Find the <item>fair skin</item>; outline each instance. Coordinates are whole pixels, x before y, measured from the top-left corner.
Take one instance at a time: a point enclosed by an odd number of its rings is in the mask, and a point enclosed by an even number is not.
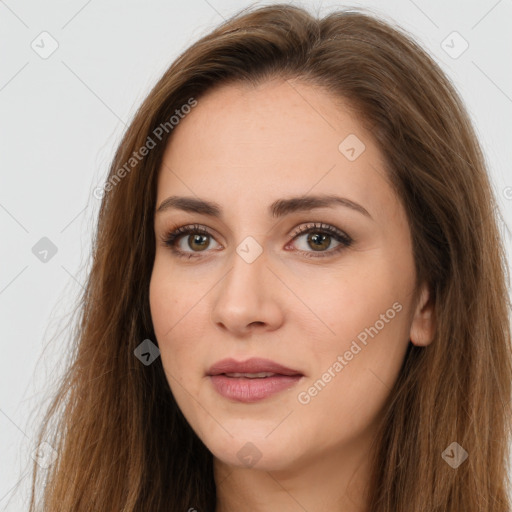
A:
[[[338,106],[324,91],[301,82],[278,79],[258,86],[226,85],[207,93],[173,131],[158,178],[156,208],[170,196],[185,196],[215,202],[222,209],[221,217],[171,208],[155,214],[156,253],[150,287],[151,314],[167,380],[185,418],[214,456],[214,470],[218,496],[216,512],[250,511],[365,511],[365,488],[369,474],[368,454],[385,401],[398,375],[409,342],[427,346],[433,335],[432,305],[425,285],[416,303],[414,294],[415,274],[409,225],[401,204],[384,176],[383,159],[375,143],[353,115]],[[240,361],[253,357],[267,358],[303,373],[300,383],[255,403],[243,403],[223,397],[213,387],[206,371],[214,363],[229,356]],[[290,212],[277,218],[269,214],[269,206],[278,199],[333,193],[361,205],[369,215],[340,204]],[[197,258],[180,258],[162,242],[170,229],[193,224],[205,227],[211,236],[180,235],[175,247]],[[354,240],[346,248],[330,234],[318,229],[296,237],[296,228],[307,227],[312,223],[333,226]],[[365,143],[365,150],[352,162],[337,147],[351,133]],[[250,264],[235,250],[248,237],[253,237],[263,252]],[[351,358],[343,356],[364,329],[377,326],[378,333]],[[237,454],[249,442],[257,463],[248,466]],[[320,392],[308,391],[322,377],[326,383]],[[332,369],[339,355],[347,363],[341,371]],[[393,314],[377,323],[390,308]],[[331,368],[331,378],[322,376]]]

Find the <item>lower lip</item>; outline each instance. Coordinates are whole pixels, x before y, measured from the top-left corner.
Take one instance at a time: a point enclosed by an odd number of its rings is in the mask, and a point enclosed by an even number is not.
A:
[[[302,375],[289,376],[279,375],[263,378],[243,378],[228,377],[224,375],[209,376],[212,383],[217,392],[224,397],[230,399],[246,403],[255,402],[264,399],[293,386],[302,378]]]

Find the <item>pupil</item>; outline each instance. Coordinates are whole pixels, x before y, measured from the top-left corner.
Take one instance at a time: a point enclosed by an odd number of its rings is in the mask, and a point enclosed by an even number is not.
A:
[[[207,246],[204,242],[207,242],[207,237],[204,235],[195,234],[197,235],[193,235],[193,244],[197,244],[195,243],[201,244],[201,240],[202,238],[203,243],[202,245],[198,245],[199,250],[204,250]]]
[[[314,234],[309,236],[309,241],[313,241],[314,245],[318,248],[327,248],[329,244],[325,244],[325,240],[329,237],[329,235],[319,234]],[[321,241],[320,242],[320,243],[317,242]],[[323,241],[323,246],[322,244]]]

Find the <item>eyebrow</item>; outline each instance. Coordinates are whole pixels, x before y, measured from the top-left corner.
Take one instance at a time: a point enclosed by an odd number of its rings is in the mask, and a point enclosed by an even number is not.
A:
[[[309,195],[276,200],[269,207],[269,215],[275,218],[281,217],[299,211],[307,211],[318,208],[340,206],[346,207],[358,212],[371,219],[372,218],[368,211],[361,205],[348,199],[334,195]],[[222,209],[220,205],[215,202],[193,197],[179,196],[170,196],[162,202],[156,211],[156,214],[172,209],[177,209],[193,213],[201,214],[218,218],[222,218]]]

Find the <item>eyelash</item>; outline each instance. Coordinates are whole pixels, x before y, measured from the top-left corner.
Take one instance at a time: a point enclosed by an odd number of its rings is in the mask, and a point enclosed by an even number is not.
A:
[[[352,238],[343,232],[333,226],[320,223],[313,223],[306,226],[299,228],[293,235],[292,241],[305,234],[312,233],[325,234],[331,236],[341,244],[334,249],[329,251],[321,251],[315,254],[308,251],[301,251],[306,257],[319,258],[331,256],[350,246],[353,242]],[[214,238],[212,234],[202,226],[197,224],[183,226],[177,229],[172,229],[163,236],[162,241],[164,245],[170,247],[174,254],[178,257],[188,259],[201,257],[201,251],[192,252],[182,251],[176,248],[176,244],[183,235],[198,234]]]

